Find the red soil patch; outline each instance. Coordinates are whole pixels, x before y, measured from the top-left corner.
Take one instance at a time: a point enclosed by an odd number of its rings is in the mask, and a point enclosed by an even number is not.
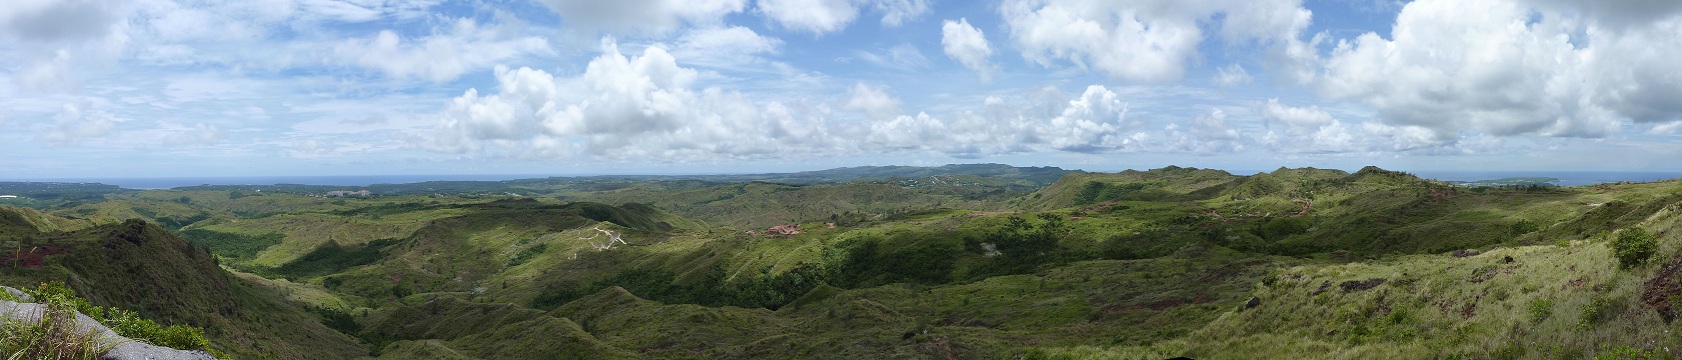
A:
[[[1682,261],[1672,260],[1657,271],[1644,284],[1644,290],[1641,298],[1642,302],[1653,308],[1667,324],[1677,317],[1677,301],[1682,299],[1682,278],[1678,278],[1682,273]]]
[[[7,253],[3,259],[3,264],[20,266],[24,268],[33,269],[40,268],[44,266],[46,256],[68,253],[68,249],[64,247],[47,245],[41,246],[27,246],[13,252]]]

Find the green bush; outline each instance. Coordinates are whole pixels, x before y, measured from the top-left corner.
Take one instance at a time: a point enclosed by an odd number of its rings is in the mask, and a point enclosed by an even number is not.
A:
[[[1580,316],[1578,324],[1579,329],[1587,330],[1593,328],[1597,323],[1601,321],[1612,302],[1603,294],[1597,294],[1591,298],[1590,302],[1579,306]]]
[[[76,296],[75,292],[63,283],[54,281],[40,284],[34,289],[24,289],[35,301],[54,307],[61,307],[68,311],[80,312],[101,323],[119,335],[155,345],[185,350],[200,350],[207,349],[209,344],[200,328],[182,325],[163,327],[151,320],[139,317],[136,312],[113,307],[98,307]]]
[[[1529,220],[1521,220],[1515,223],[1514,223],[1509,226],[1509,233],[1514,236],[1519,236],[1540,230],[1540,226],[1537,224]]]
[[[184,325],[172,325],[162,330],[154,337],[147,341],[155,345],[179,349],[203,349],[208,348],[209,344],[203,333],[203,330],[198,328]]]
[[[1551,316],[1554,303],[1552,301],[1544,299],[1537,299],[1530,302],[1527,307],[1529,318],[1534,322],[1540,322]]]
[[[1630,268],[1645,263],[1657,252],[1658,248],[1656,240],[1651,234],[1640,228],[1630,228],[1620,232],[1612,243],[1615,256],[1622,268]]]

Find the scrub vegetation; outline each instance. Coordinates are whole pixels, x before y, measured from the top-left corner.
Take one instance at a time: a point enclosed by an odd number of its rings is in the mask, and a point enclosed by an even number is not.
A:
[[[1665,358],[1682,343],[1673,322],[1682,296],[1681,180],[1587,186],[1464,186],[1371,167],[1356,171],[1285,168],[1243,177],[1217,170],[1175,167],[1108,174],[974,165],[936,168],[873,168],[741,178],[597,178],[431,183],[376,188],[366,197],[321,197],[327,189],[307,186],[208,187],[107,193],[102,200],[0,210],[0,239],[26,249],[64,249],[30,268],[19,254],[0,281],[15,288],[58,279],[97,306],[121,309],[161,324],[201,326],[210,348],[238,358],[1034,358]]]

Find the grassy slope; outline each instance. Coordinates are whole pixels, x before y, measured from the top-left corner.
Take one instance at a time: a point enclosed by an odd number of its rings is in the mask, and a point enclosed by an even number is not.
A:
[[[9,269],[0,282],[16,287],[28,286],[45,281],[63,281],[96,305],[121,307],[166,324],[188,324],[205,328],[214,348],[244,358],[278,357],[292,359],[351,356],[366,351],[354,339],[324,327],[308,313],[284,300],[279,291],[232,277],[216,265],[211,255],[149,223],[135,220],[121,223],[102,225],[71,232],[43,233],[36,243],[68,247],[68,253],[49,257],[48,267],[40,269]]]
[[[703,205],[730,204],[737,217],[781,209],[752,207],[836,195],[858,197],[837,207],[894,199],[881,216],[829,230],[820,222],[804,222],[805,234],[789,237],[751,237],[727,228],[711,227],[635,206],[597,208],[595,220],[558,202],[406,197],[328,202],[264,194],[267,203],[299,203],[289,214],[238,215],[226,209],[243,199],[191,201],[193,208],[228,216],[193,226],[248,234],[287,233],[286,245],[266,250],[274,267],[310,263],[332,243],[336,252],[378,255],[372,262],[279,281],[249,281],[303,304],[351,308],[387,358],[439,355],[509,359],[546,343],[521,329],[542,328],[567,340],[574,357],[1005,357],[1042,354],[1165,357],[1184,354],[1219,358],[1226,354],[1337,355],[1493,356],[1499,338],[1550,339],[1512,332],[1512,300],[1529,302],[1563,276],[1540,270],[1557,264],[1582,270],[1565,281],[1603,285],[1611,319],[1640,318],[1626,285],[1647,275],[1608,272],[1605,245],[1590,239],[1596,232],[1640,224],[1665,233],[1665,255],[1678,247],[1666,209],[1682,198],[1682,181],[1533,191],[1458,188],[1374,168],[1348,174],[1333,170],[1285,169],[1246,178],[1209,170],[1169,168],[1117,174],[1072,174],[1020,202],[1021,213],[904,210],[928,205],[902,198],[910,183],[791,187],[765,183],[637,189],[634,185],[597,191],[676,199],[656,207],[677,207],[738,190],[742,193]],[[897,256],[934,248],[953,255],[941,281],[923,282],[888,276],[857,280],[855,289],[819,288],[779,310],[663,304],[614,287],[586,287],[633,269],[671,275],[672,284],[703,284],[716,275],[729,287],[789,273],[804,264],[838,266],[859,242],[879,242],[881,252]],[[963,239],[984,239],[1014,215],[1034,219],[1039,212],[1068,215],[1057,244],[1062,258],[1020,274],[988,277],[995,262]],[[536,296],[560,287],[598,289],[547,313],[527,308]],[[452,326],[471,314],[504,314],[482,319],[473,336],[415,330]],[[1569,318],[1593,294],[1575,293],[1555,301],[1552,318]],[[603,241],[595,227],[619,231],[631,245],[598,252],[589,243]],[[1119,191],[1081,205],[1079,192],[1094,180]],[[1587,340],[1562,344],[1559,353],[1595,354],[1592,331]],[[1505,245],[1482,256],[1463,258],[1429,254],[1463,248],[1489,249]],[[1343,292],[1338,283],[1386,278],[1372,290]],[[1466,328],[1444,326],[1469,303],[1475,303]],[[1535,223],[1538,230],[1518,234],[1509,230],[1520,221]],[[1575,246],[1514,247],[1576,239]],[[1251,295],[1263,303],[1254,310],[1238,311]],[[372,242],[394,227],[396,242]],[[1568,334],[1543,318],[1549,334]],[[1301,329],[1297,334],[1267,330],[1275,327]],[[1514,254],[1514,264],[1490,262]],[[1311,254],[1290,259],[1266,254]],[[797,204],[836,203],[830,198]],[[1323,282],[1332,290],[1315,294]]]
[[[1277,272],[1253,288],[1260,305],[1252,309],[1235,309],[1186,337],[1148,346],[1055,348],[1045,352],[1052,357],[1113,358],[1141,358],[1184,355],[1200,358],[1361,358],[1382,357],[1427,358],[1581,358],[1587,355],[1620,357],[1638,353],[1667,357],[1666,349],[1682,347],[1682,337],[1671,336],[1682,329],[1663,320],[1657,310],[1641,301],[1651,279],[1661,276],[1662,264],[1682,261],[1682,216],[1682,205],[1672,203],[1635,224],[1661,236],[1659,256],[1647,265],[1619,270],[1606,240],[1577,238],[1568,244],[1504,247],[1466,258],[1442,254],[1398,256],[1371,262],[1291,267]],[[1368,289],[1343,285],[1383,278],[1383,283]]]

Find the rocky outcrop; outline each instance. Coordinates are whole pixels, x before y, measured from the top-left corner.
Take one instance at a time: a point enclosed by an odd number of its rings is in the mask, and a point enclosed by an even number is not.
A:
[[[203,351],[187,351],[151,345],[121,336],[97,321],[81,313],[76,313],[75,325],[83,332],[92,332],[102,345],[113,347],[100,359],[109,360],[215,360],[215,357]],[[0,300],[0,317],[9,320],[16,320],[28,322],[38,321],[47,311],[46,305],[30,302],[30,295],[13,288],[0,286],[0,290],[10,293],[23,302]]]

